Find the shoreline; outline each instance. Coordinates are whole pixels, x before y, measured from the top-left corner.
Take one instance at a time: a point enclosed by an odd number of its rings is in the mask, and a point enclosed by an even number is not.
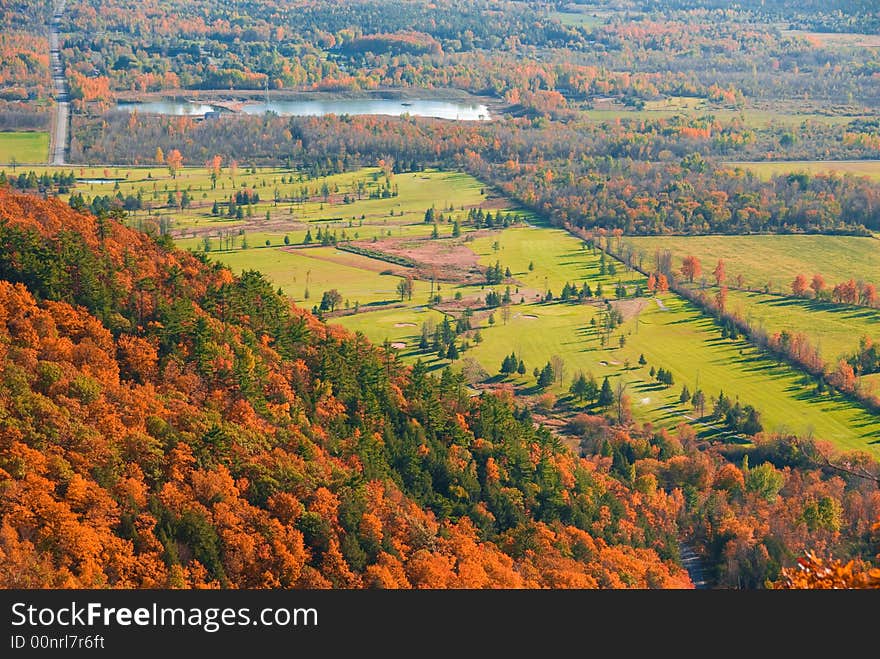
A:
[[[321,100],[326,101],[374,99],[395,100],[440,100],[464,102],[468,101],[491,105],[509,106],[503,100],[495,96],[476,94],[461,89],[451,88],[383,88],[367,90],[334,91],[316,90],[226,90],[219,89],[203,90],[176,89],[153,92],[120,91],[115,93],[115,101],[120,102],[177,101],[218,102],[245,102],[250,100],[263,101],[267,96],[272,100],[297,101]]]
[[[483,121],[494,121],[512,112],[512,105],[495,96],[475,94],[456,88],[382,88],[371,90],[337,91],[309,90],[271,90],[267,91],[251,90],[191,90],[179,89],[154,92],[116,92],[115,103],[167,102],[200,103],[213,106],[224,112],[243,115],[243,105],[264,102],[268,94],[269,101],[290,101],[297,102],[362,100],[421,101],[442,101],[485,105],[490,117]]]

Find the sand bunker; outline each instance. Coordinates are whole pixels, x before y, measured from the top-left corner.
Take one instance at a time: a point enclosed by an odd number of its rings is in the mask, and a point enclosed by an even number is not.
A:
[[[524,314],[521,316],[523,319],[530,320],[537,320],[539,316],[528,314]]]
[[[394,326],[395,328],[412,327],[416,327],[416,323],[404,322],[402,323],[395,323]]]
[[[394,342],[390,344],[392,348],[399,349],[403,349],[407,346],[405,342]]]

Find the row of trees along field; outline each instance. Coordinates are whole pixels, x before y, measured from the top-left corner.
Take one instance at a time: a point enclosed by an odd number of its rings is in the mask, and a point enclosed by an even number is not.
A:
[[[0,231],[5,249],[0,256],[0,347],[3,417],[0,469],[6,485],[0,492],[0,583],[6,587],[148,587],[213,585],[247,587],[681,586],[689,581],[676,562],[679,536],[689,533],[719,585],[758,586],[781,575],[807,547],[845,559],[877,552],[872,520],[880,518],[877,466],[862,455],[846,456],[848,471],[833,469],[838,457],[820,443],[788,437],[758,439],[754,449],[702,450],[688,425],[675,433],[583,415],[572,423],[585,457],[577,457],[505,394],[468,397],[461,379],[447,369],[440,378],[398,362],[393,353],[370,345],[363,337],[328,327],[279,296],[258,273],[240,276],[108,220],[83,215],[58,202],[0,190]]]

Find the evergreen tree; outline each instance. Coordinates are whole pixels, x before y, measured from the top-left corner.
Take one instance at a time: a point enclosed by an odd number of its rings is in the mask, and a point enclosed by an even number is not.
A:
[[[691,398],[691,394],[686,384],[685,384],[682,389],[681,393],[679,397],[679,402],[682,404],[689,402]]]
[[[598,404],[602,407],[607,407],[614,403],[614,395],[607,375],[605,376],[598,397]]]
[[[538,375],[537,385],[540,389],[544,389],[549,386],[554,382],[554,372],[551,365],[548,361]]]
[[[419,344],[419,349],[423,352],[428,351],[431,346],[429,338],[429,332],[427,324],[423,322],[421,329],[421,334]]]
[[[587,379],[583,372],[578,372],[576,376],[575,376],[569,389],[570,393],[576,397],[579,401],[583,401],[586,397],[587,389]]]

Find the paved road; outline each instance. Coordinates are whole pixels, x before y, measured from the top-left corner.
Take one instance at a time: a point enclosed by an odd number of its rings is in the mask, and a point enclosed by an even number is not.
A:
[[[50,164],[57,165],[65,165],[68,145],[69,107],[69,96],[60,55],[60,49],[58,29],[60,19],[65,7],[65,0],[61,0],[56,6],[51,24],[50,41],[50,55],[53,83],[55,87],[57,104],[52,132],[50,160]]]
[[[681,563],[688,573],[692,581],[697,589],[707,589],[709,586],[705,577],[702,561],[699,557],[688,544],[682,543],[680,547]]]

